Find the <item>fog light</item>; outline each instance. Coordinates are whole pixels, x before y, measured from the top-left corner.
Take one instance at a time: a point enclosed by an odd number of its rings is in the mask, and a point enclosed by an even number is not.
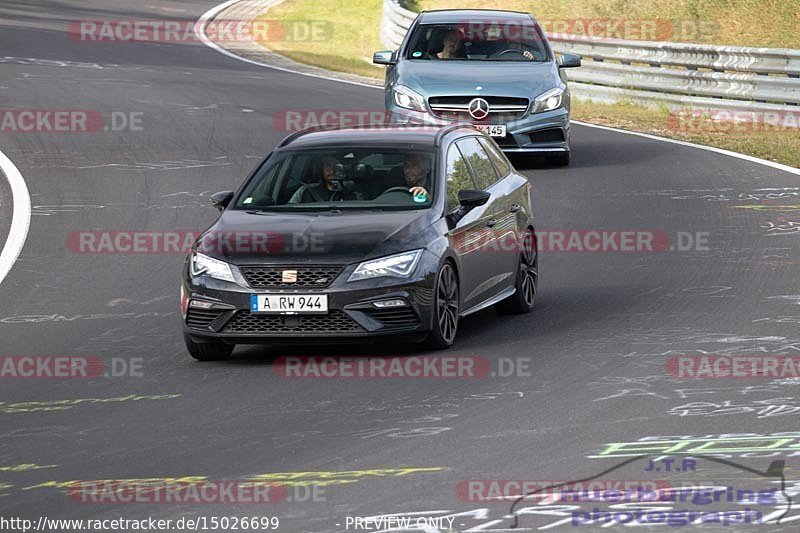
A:
[[[384,300],[373,302],[373,306],[380,308],[403,307],[408,305],[406,301],[402,299],[390,299],[388,300]]]
[[[215,305],[211,302],[207,302],[198,300],[191,300],[189,306],[195,308],[206,309],[210,309]]]

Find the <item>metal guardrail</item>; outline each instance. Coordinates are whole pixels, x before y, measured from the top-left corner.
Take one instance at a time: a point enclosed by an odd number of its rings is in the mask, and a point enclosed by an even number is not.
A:
[[[547,37],[556,53],[574,53],[583,56],[583,67],[568,70],[571,92],[578,98],[613,102],[623,100],[652,105],[662,104],[671,107],[688,106],[715,109],[753,111],[800,112],[800,50],[701,45],[697,44],[609,39],[572,35],[558,34]],[[392,50],[399,47],[409,26],[417,14],[403,7],[399,0],[384,0],[380,34],[381,43]]]

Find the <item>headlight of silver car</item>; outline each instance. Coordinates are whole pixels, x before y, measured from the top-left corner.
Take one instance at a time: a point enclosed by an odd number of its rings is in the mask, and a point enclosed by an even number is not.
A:
[[[422,96],[411,89],[403,85],[398,85],[393,88],[393,97],[396,104],[401,107],[412,110],[424,112],[426,111],[424,100]]]
[[[423,250],[419,249],[383,257],[360,263],[355,270],[349,277],[348,281],[355,281],[380,277],[398,277],[402,278],[410,276],[414,270],[421,256]]]
[[[531,113],[536,113],[553,110],[558,108],[561,106],[563,97],[564,89],[556,87],[547,91],[535,98],[535,99],[531,107]]]
[[[231,267],[228,263],[215,259],[201,253],[195,252],[191,256],[190,266],[191,276],[196,277],[202,275],[221,280],[236,283]]]

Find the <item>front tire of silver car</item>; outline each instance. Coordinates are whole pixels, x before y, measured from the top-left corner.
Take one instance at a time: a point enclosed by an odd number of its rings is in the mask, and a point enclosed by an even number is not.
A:
[[[434,349],[444,349],[450,347],[454,343],[457,333],[460,309],[458,277],[451,263],[445,262],[438,271],[434,291],[433,320],[432,329],[427,340],[429,346]]]
[[[224,343],[220,341],[196,342],[188,334],[184,333],[184,339],[186,347],[192,357],[197,360],[204,362],[225,360],[229,358],[236,345]]]

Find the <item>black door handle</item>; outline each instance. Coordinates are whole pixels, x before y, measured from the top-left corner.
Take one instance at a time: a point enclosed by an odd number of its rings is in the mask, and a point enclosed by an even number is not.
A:
[[[511,213],[515,213],[519,211],[521,208],[522,207],[518,204],[513,204],[509,209],[509,210]]]
[[[486,223],[486,226],[491,228],[492,227],[496,225],[497,221],[496,219],[492,218],[493,219],[489,219]]]

